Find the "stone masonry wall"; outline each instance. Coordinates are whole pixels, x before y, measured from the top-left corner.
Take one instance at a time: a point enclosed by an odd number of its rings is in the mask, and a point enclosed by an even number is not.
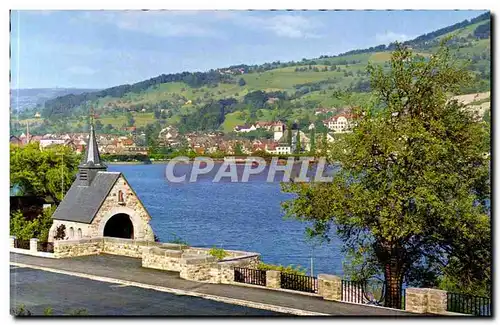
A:
[[[64,224],[66,228],[65,229],[65,238],[63,239],[70,240],[74,240],[86,238],[90,238],[89,229],[90,224],[81,223],[77,222],[73,222],[62,220],[53,220],[53,223],[50,229],[48,239],[49,243],[54,241],[54,237],[56,233],[57,228],[62,224]]]
[[[197,257],[185,258],[181,259],[180,268],[180,277],[188,280],[207,283],[218,283],[218,269],[215,257],[208,256],[206,257]]]
[[[103,242],[102,238],[96,238],[92,239],[68,240],[63,241],[61,240],[54,242],[54,255],[56,258],[60,258],[91,255],[96,255],[101,253],[103,249]]]
[[[119,238],[104,237],[103,253],[139,258],[141,259],[144,248],[155,247],[161,244],[153,242]]]
[[[89,235],[93,237],[100,237],[104,235],[99,232],[101,222],[115,209],[118,207],[123,207],[118,202],[118,194],[120,190],[123,192],[125,204],[123,206],[134,211],[134,220],[139,220],[140,225],[134,224],[134,239],[137,239],[154,241],[154,235],[151,227],[149,224],[151,217],[145,208],[134,193],[132,189],[128,184],[123,176],[120,176],[113,187],[97,213],[89,228]]]
[[[142,253],[145,248],[155,247],[161,245],[160,243],[119,238],[102,237],[73,240],[58,240],[54,241],[54,254],[56,258],[74,257],[78,256],[95,255],[103,253],[117,255],[133,257],[138,258],[142,258]]]
[[[180,272],[181,270],[180,263],[182,251],[178,250],[174,250],[164,249],[157,247],[152,247],[144,249],[142,257],[142,266],[148,268],[158,269],[162,270]]]
[[[337,276],[333,275],[325,274],[318,274],[318,294],[326,300],[341,301],[342,295],[342,285],[341,278]]]
[[[410,312],[419,313],[447,314],[447,292],[443,290],[434,289],[428,288],[407,288],[406,291],[405,305],[406,303],[405,309]]]

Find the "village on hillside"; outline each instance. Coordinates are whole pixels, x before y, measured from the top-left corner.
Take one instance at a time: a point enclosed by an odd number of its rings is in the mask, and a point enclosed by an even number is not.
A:
[[[287,155],[304,153],[312,151],[312,143],[317,143],[323,139],[329,142],[334,141],[334,135],[350,132],[353,124],[353,117],[347,108],[339,110],[334,108],[320,108],[315,111],[315,115],[327,116],[321,122],[328,131],[321,133],[314,132],[315,126],[313,122],[301,131],[297,122],[288,125],[282,121],[276,121],[272,122],[262,121],[247,125],[238,125],[234,127],[233,133],[227,134],[221,131],[180,133],[175,126],[167,126],[159,132],[156,141],[159,147],[169,148],[173,150],[188,150],[197,155],[208,155],[216,153],[247,155],[257,152],[262,152],[272,155]],[[145,139],[146,135],[144,132],[138,133],[135,127],[126,128],[129,134],[120,136],[107,134],[97,134],[96,139],[101,153],[107,155],[142,155],[147,156],[150,152]],[[10,135],[10,143],[19,146],[23,146],[29,143],[38,143],[41,150],[58,145],[68,146],[77,153],[82,153],[87,145],[88,139],[88,133],[74,133],[31,135],[27,123],[26,131],[19,135]],[[271,138],[256,138],[252,139],[246,138],[242,135],[258,130],[262,130],[272,134]],[[335,111],[340,112],[334,115],[330,113]],[[312,136],[316,139],[311,141]]]

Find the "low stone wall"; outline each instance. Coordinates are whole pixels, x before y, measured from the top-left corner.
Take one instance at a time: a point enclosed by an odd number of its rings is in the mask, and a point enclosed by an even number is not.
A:
[[[188,280],[207,283],[219,283],[219,275],[216,258],[212,256],[204,256],[200,254],[200,256],[188,257],[181,258],[180,263],[180,277]]]
[[[214,257],[206,255],[202,258],[200,253],[200,257],[191,257],[181,259],[181,271],[180,276],[185,279],[195,281],[209,283],[220,283],[229,284],[234,283],[234,267],[256,268],[260,260],[260,255],[255,253],[242,252],[238,251],[234,252],[227,252],[232,253],[234,257],[227,257],[222,260],[218,261]]]
[[[159,247],[151,247],[143,250],[142,259],[142,266],[148,268],[158,269],[163,270],[181,272],[180,261],[182,254],[182,250],[166,249]]]
[[[156,247],[144,249],[142,255],[142,267],[179,272],[181,278],[194,281],[208,283],[234,283],[234,267],[242,267],[255,268],[259,264],[260,258],[260,254],[240,251],[226,251],[228,255],[223,259],[219,261],[214,257],[208,254],[211,249],[182,246],[175,244],[166,243]]]
[[[103,250],[103,238],[94,238],[92,239],[64,240],[54,241],[54,254],[56,258],[62,258],[79,256],[94,255],[100,254]]]
[[[445,315],[450,313],[447,310],[447,292],[443,290],[434,289],[426,288],[406,288],[405,309],[410,312],[419,313],[424,313],[441,314]]]
[[[141,258],[144,250],[151,247],[157,247],[161,245],[161,243],[154,242],[150,241],[146,241],[129,239],[117,238],[105,237],[101,240],[103,240],[103,247],[102,252],[108,254],[125,256],[137,258]]]
[[[340,277],[334,275],[324,274],[318,274],[318,294],[326,300],[341,301],[342,297],[342,282]]]

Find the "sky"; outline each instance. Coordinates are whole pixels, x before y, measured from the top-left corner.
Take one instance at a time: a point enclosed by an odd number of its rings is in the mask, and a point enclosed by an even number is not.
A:
[[[485,11],[250,11],[44,11],[11,11],[11,88],[104,88],[141,81],[158,75],[186,71],[205,71],[237,64],[260,64],[265,62],[298,60],[336,54],[395,41],[404,41],[449,25],[478,16]]]

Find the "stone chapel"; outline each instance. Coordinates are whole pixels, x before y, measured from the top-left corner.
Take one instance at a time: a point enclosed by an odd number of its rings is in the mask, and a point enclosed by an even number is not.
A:
[[[81,163],[78,167],[79,171],[75,180],[52,216],[53,220],[49,235],[49,241],[53,241],[61,224],[65,226],[64,239],[69,240],[85,238],[105,237],[114,237],[141,240],[154,241],[154,233],[149,223],[151,216],[123,174],[119,172],[109,172],[105,163],[101,160],[95,135],[93,123],[91,121],[88,143]]]

